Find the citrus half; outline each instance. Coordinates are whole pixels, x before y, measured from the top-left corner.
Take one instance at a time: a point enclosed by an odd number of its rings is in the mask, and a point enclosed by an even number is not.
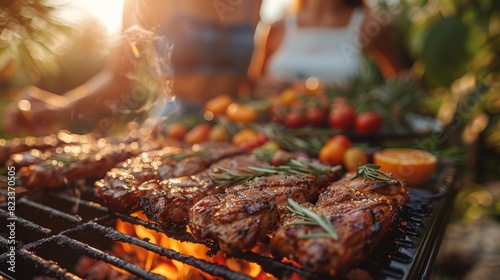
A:
[[[380,165],[380,170],[391,173],[395,176],[406,181],[411,186],[418,186],[428,181],[436,171],[437,167],[437,158],[433,155],[423,150],[404,148],[392,148],[388,149],[384,149],[376,152],[373,156],[373,160],[375,164]]]

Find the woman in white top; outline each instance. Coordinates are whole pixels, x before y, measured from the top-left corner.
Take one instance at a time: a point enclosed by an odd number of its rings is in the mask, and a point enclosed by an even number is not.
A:
[[[385,77],[393,76],[403,70],[396,51],[393,45],[387,17],[382,17],[373,13],[364,5],[362,0],[297,0],[297,13],[273,24],[263,42],[258,43],[252,64],[250,75],[256,80],[255,94],[260,97],[268,96],[279,92],[292,82],[303,80],[309,77],[315,77],[325,83],[342,83],[350,77],[359,73],[364,55],[369,54],[373,55]]]

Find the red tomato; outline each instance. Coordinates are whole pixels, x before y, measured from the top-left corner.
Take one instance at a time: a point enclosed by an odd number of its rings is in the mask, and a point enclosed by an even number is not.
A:
[[[186,134],[187,133],[187,129],[185,125],[181,123],[173,123],[167,126],[166,133],[168,137],[171,137],[180,140],[182,140]]]
[[[244,128],[234,134],[231,140],[232,144],[236,146],[241,147],[247,143],[254,141],[257,139],[259,135],[258,132],[253,129],[249,128]]]
[[[326,112],[324,109],[318,108],[308,108],[306,112],[306,116],[307,122],[313,126],[317,127],[321,127],[325,122],[326,118]]]
[[[298,112],[294,111],[293,111],[286,114],[283,119],[283,123],[284,123],[286,127],[291,128],[297,128],[302,126],[306,124],[308,122],[307,121],[306,117],[302,114]]]
[[[360,113],[356,118],[355,123],[355,129],[357,133],[362,134],[374,134],[380,131],[380,130],[382,126],[382,119],[378,113],[371,111],[367,112]]]
[[[327,142],[328,143],[334,143],[339,145],[345,148],[346,149],[350,147],[351,142],[349,138],[347,136],[339,134],[339,135],[332,136]]]
[[[347,104],[343,104],[339,102],[333,106],[329,113],[328,118],[328,123],[331,128],[338,129],[343,131],[347,131],[352,129],[354,122],[356,118],[355,109]]]
[[[349,148],[350,144],[349,138],[343,135],[336,135],[329,139],[323,146],[320,150],[318,156],[319,160],[323,162],[328,164],[335,165],[342,164],[345,151]]]
[[[203,123],[202,123],[195,126],[190,130],[187,133],[184,137],[184,141],[190,144],[193,144],[202,142],[207,140],[209,136],[211,128],[209,124]]]

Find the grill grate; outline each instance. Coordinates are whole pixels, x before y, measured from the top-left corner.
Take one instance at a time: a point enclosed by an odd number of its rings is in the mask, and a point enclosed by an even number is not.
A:
[[[102,261],[127,271],[139,279],[163,279],[165,278],[107,252],[105,248],[115,241],[136,245],[152,253],[188,264],[212,275],[228,279],[252,279],[223,265],[205,261],[118,231],[114,227],[115,221],[119,219],[125,222],[161,232],[158,226],[130,215],[115,213],[100,205],[99,199],[94,197],[91,189],[86,189],[79,198],[73,195],[54,191],[19,194],[16,203],[16,228],[17,248],[16,255],[17,269],[22,262],[35,269],[31,271],[12,273],[7,270],[7,252],[8,244],[6,228],[0,228],[0,271],[8,278],[26,279],[37,275],[41,275],[63,279],[80,279],[73,270],[75,260],[82,255]],[[442,166],[428,189],[410,189],[410,200],[400,215],[392,232],[360,268],[366,270],[379,279],[425,279],[429,277],[449,216],[456,191],[452,184],[456,169],[450,166]],[[306,279],[319,279],[325,276],[252,252],[240,252],[230,256],[259,264],[265,272],[272,274],[280,279],[287,279],[296,274]],[[218,248],[215,243],[197,241],[188,232],[173,229],[164,233],[169,237],[183,242],[200,243],[209,248],[209,254],[217,254]],[[52,257],[54,250],[64,250],[65,255],[72,256],[72,265]],[[0,203],[0,220],[6,221],[9,216],[5,203]],[[7,196],[6,192],[2,190],[0,196]]]

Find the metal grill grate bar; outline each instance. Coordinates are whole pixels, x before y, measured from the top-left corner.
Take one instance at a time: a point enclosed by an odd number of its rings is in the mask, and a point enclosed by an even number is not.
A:
[[[14,216],[17,225],[19,225],[30,231],[36,232],[37,233],[46,237],[52,235],[52,230],[49,229],[41,226],[33,222],[20,217]],[[0,209],[0,217],[6,219],[10,217],[10,213],[2,209]]]
[[[54,217],[61,218],[74,224],[82,224],[81,219],[80,219],[74,215],[69,214],[33,201],[29,200],[24,197],[17,201],[18,205],[26,205],[30,207],[34,208],[47,214],[52,217]]]

